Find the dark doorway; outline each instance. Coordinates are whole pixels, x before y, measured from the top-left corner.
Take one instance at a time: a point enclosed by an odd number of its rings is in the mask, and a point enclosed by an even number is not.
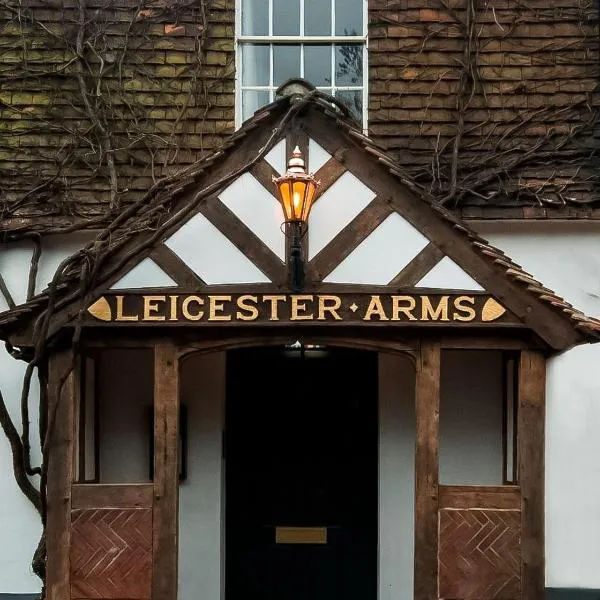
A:
[[[229,352],[227,361],[226,466],[226,600],[247,600],[254,597],[263,600],[376,600],[377,593],[377,356],[375,352],[327,348],[262,348]]]

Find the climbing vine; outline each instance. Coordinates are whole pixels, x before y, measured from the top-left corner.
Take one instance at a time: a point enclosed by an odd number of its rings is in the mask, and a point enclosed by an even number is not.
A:
[[[150,246],[163,234],[169,207],[165,202],[203,170],[194,163],[211,152],[233,128],[233,3],[229,0],[0,0],[3,23],[0,30],[0,180],[0,219],[7,224],[1,242],[29,237],[35,245],[28,282],[28,300],[33,300],[43,234],[72,232],[84,228],[101,230],[95,242],[61,264],[40,306],[43,310],[35,330],[34,348],[25,350],[7,346],[13,357],[27,362],[20,402],[20,424],[14,422],[0,393],[0,424],[11,445],[15,478],[20,489],[39,512],[45,526],[46,510],[45,491],[54,414],[48,414],[46,367],[51,316],[75,297],[85,299],[112,256],[139,232],[147,234],[110,268],[115,272],[134,254]],[[434,41],[460,43],[452,68],[436,71],[432,65],[402,65],[403,88],[384,100],[400,105],[416,85],[429,85],[428,101],[412,124],[410,136],[417,139],[430,123],[434,95],[449,80],[444,93],[451,101],[425,160],[404,167],[412,181],[442,204],[454,208],[474,199],[481,204],[503,198],[545,207],[598,201],[599,168],[596,141],[599,113],[596,89],[587,89],[563,103],[538,103],[500,115],[486,51],[492,41],[500,50],[522,24],[518,9],[510,20],[499,18],[492,0],[439,0],[439,15],[414,42],[417,58]],[[186,211],[194,210],[198,203],[265,156],[282,128],[304,104],[293,104],[258,155],[221,180],[198,190]],[[542,23],[547,14],[565,23],[598,23],[598,6],[593,0],[580,0],[557,16],[552,8],[539,10]],[[32,465],[29,396],[35,376],[40,379],[40,413],[41,465]],[[553,52],[569,51],[575,57],[598,57],[598,38],[583,34],[576,39],[552,40]],[[402,10],[373,12],[370,27],[384,29],[402,23]],[[34,571],[45,581],[45,539],[43,535],[33,561]],[[506,107],[516,95],[533,94],[525,80],[505,94]],[[13,309],[16,305],[0,275],[0,291]],[[375,131],[379,107],[373,99],[370,111]],[[584,195],[573,195],[573,181],[579,183]],[[81,330],[76,328],[73,343],[76,350]],[[385,144],[387,137],[381,132],[373,136]],[[143,208],[143,218],[129,219]]]
[[[399,67],[377,67],[374,73],[390,86],[387,77],[393,77],[393,95],[375,88],[370,124],[392,150],[402,127],[409,130],[401,139],[400,147],[417,147],[419,152],[403,151],[396,155],[410,176],[441,203],[454,209],[466,206],[497,207],[525,206],[540,207],[594,206],[600,199],[600,176],[597,141],[600,112],[597,65],[600,47],[598,36],[599,8],[596,0],[573,0],[571,6],[547,7],[526,0],[510,4],[489,0],[438,0],[436,9],[413,11],[392,10],[395,4],[376,1],[370,27],[377,36],[370,46],[392,48],[389,32],[400,31],[394,62]],[[407,126],[399,120],[414,115],[414,120]]]
[[[0,178],[3,184],[0,194],[0,219],[17,223],[5,237],[11,239],[39,231],[43,233],[69,231],[69,225],[77,221],[77,228],[97,228],[139,197],[157,181],[181,167],[194,162],[220,142],[221,132],[233,129],[233,100],[223,101],[233,93],[233,24],[227,20],[229,4],[220,0],[78,0],[63,7],[61,2],[0,0],[0,10],[8,19],[0,34],[1,103],[0,125],[7,134],[0,137]]]

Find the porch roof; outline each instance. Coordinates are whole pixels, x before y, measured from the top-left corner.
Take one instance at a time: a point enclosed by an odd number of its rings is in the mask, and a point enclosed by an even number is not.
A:
[[[92,299],[95,291],[129,260],[157,241],[149,232],[158,231],[167,224],[171,226],[185,221],[196,206],[257,164],[291,128],[303,128],[303,121],[317,118],[338,141],[344,152],[360,152],[369,168],[393,177],[399,187],[418,199],[435,221],[442,221],[451,227],[453,239],[446,240],[446,244],[467,242],[474,256],[485,261],[498,284],[508,284],[515,295],[531,301],[530,313],[540,312],[539,319],[549,318],[570,335],[566,335],[563,343],[550,344],[556,350],[563,350],[575,344],[600,341],[600,320],[589,317],[551,290],[547,288],[500,250],[494,247],[446,208],[433,200],[426,190],[409,176],[386,152],[363,133],[346,108],[327,95],[300,81],[294,81],[282,86],[282,94],[276,101],[258,111],[236,131],[218,151],[188,168],[155,184],[143,198],[115,217],[109,226],[100,233],[94,241],[67,259],[60,267],[51,285],[28,302],[0,314],[0,339],[8,340],[14,332],[29,329],[36,319],[80,302],[79,312],[85,310],[84,301]],[[225,174],[217,172],[220,164],[237,153],[237,168]],[[259,143],[258,152],[252,155],[252,145],[242,148],[244,140],[254,139]],[[486,290],[493,295],[497,295],[492,281]],[[510,309],[510,302],[504,286],[504,302]],[[523,320],[535,332],[535,321]],[[138,245],[132,242],[140,238]]]

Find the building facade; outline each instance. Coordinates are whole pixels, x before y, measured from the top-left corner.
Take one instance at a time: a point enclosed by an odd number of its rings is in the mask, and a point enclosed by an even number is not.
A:
[[[0,255],[0,335],[7,342],[0,377],[6,438],[0,447],[3,493],[0,526],[12,543],[0,547],[0,595],[36,595],[42,584],[29,567],[41,534],[40,513],[46,524],[46,596],[55,599],[235,598],[240,596],[502,599],[585,596],[599,590],[596,442],[598,353],[600,278],[596,153],[598,6],[586,0],[548,7],[532,2],[293,2],[92,4],[79,1],[70,6],[4,7],[2,110],[3,243]],[[293,244],[271,178],[283,175],[295,145],[321,185],[299,248],[303,280],[296,279]]]

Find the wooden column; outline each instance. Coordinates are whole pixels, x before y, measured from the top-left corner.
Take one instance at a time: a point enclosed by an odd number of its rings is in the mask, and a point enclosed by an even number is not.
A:
[[[538,352],[522,350],[519,371],[518,436],[518,462],[519,482],[521,490],[521,543],[522,565],[522,600],[543,600],[545,591],[544,483],[545,458],[545,400],[546,368],[544,356]]]
[[[424,342],[421,347],[421,352],[417,363],[416,382],[416,436],[415,475],[415,559],[414,592],[415,600],[437,600],[438,594],[438,504],[439,470],[439,415],[440,393],[440,348],[438,343]]]
[[[165,342],[155,345],[154,378],[154,420],[155,424],[154,463],[153,543],[153,563],[152,596],[153,600],[177,600],[178,504],[179,473],[178,456],[179,388],[178,358],[177,349],[172,343]]]
[[[73,479],[74,457],[74,418],[78,392],[78,376],[73,355],[70,349],[60,351],[50,357],[48,374],[49,456],[47,494],[47,528],[46,532],[47,546],[47,600],[68,600],[70,596],[70,543],[71,521],[71,487]]]

